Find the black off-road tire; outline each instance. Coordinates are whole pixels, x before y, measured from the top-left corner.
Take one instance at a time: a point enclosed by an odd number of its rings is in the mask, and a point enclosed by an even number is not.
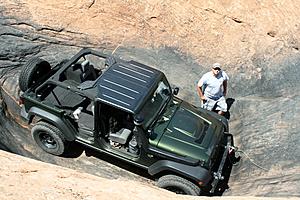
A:
[[[31,133],[34,140],[41,149],[50,154],[52,154],[58,156],[62,155],[67,152],[66,151],[68,146],[68,142],[65,138],[63,134],[58,128],[53,125],[43,121],[40,121],[32,128]]]
[[[181,177],[174,175],[166,175],[161,177],[160,177],[157,182],[157,186],[164,189],[174,192],[178,194],[183,194],[196,196],[200,195],[201,191],[201,189],[195,184]]]
[[[22,68],[19,78],[19,86],[21,90],[21,91],[25,92],[28,89],[39,80],[50,72],[51,68],[50,64],[46,61],[42,59],[38,58],[31,58]]]

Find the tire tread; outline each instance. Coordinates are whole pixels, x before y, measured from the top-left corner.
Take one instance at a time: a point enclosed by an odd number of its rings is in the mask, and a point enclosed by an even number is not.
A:
[[[32,129],[31,131],[33,139],[35,140],[34,133],[37,129],[43,129],[48,132],[54,134],[61,140],[61,144],[59,144],[59,148],[57,152],[48,151],[44,149],[44,148],[40,146],[42,149],[48,153],[59,156],[64,154],[66,152],[68,145],[68,144],[62,132],[55,126],[45,121],[39,121]],[[36,141],[36,142],[39,146],[39,142]]]
[[[24,92],[31,87],[32,82],[33,74],[39,67],[41,67],[40,65],[45,68],[45,70],[49,71],[51,68],[50,64],[46,61],[40,58],[36,57],[32,58],[23,66],[19,76],[19,86],[21,90],[22,91]]]
[[[176,175],[167,175],[160,177],[157,183],[158,187],[162,188],[166,188],[170,186],[175,187],[177,187],[183,190],[189,195],[200,195],[201,191],[200,187],[197,186],[197,185],[186,179]]]

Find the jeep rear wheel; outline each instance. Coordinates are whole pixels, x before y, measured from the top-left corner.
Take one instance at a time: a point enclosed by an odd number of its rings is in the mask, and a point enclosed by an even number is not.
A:
[[[158,179],[157,186],[164,189],[174,192],[177,194],[181,194],[192,195],[196,196],[200,195],[201,189],[195,184],[181,177],[174,175],[166,175],[164,176],[163,176]]]
[[[33,85],[40,79],[50,72],[51,68],[50,64],[46,61],[39,58],[31,58],[22,68],[19,78],[19,86],[22,92],[23,91],[24,92],[25,91]]]
[[[59,156],[65,153],[67,145],[67,141],[65,139],[61,131],[56,127],[51,124],[48,123],[43,121],[40,121],[32,128],[31,133],[33,138],[39,147],[48,153]]]

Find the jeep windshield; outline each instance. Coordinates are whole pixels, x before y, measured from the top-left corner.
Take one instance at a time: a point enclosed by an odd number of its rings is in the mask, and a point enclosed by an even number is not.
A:
[[[158,83],[157,87],[154,92],[147,100],[141,110],[139,114],[144,117],[144,127],[148,127],[156,118],[157,116],[160,112],[165,106],[169,100],[172,92],[170,87],[166,79],[164,78]]]

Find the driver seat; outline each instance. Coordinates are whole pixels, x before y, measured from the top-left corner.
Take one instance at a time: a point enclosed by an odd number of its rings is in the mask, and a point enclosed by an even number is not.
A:
[[[92,80],[90,81],[96,80],[97,76],[94,68],[92,65],[90,65],[88,60],[85,60],[85,61],[81,63],[81,68],[82,72],[80,76],[81,80],[81,82],[87,81],[88,80]]]
[[[114,142],[116,142],[124,145],[125,144],[127,143],[128,139],[131,134],[131,130],[125,128],[121,128],[118,132],[114,133],[110,133],[109,135],[109,139]]]

